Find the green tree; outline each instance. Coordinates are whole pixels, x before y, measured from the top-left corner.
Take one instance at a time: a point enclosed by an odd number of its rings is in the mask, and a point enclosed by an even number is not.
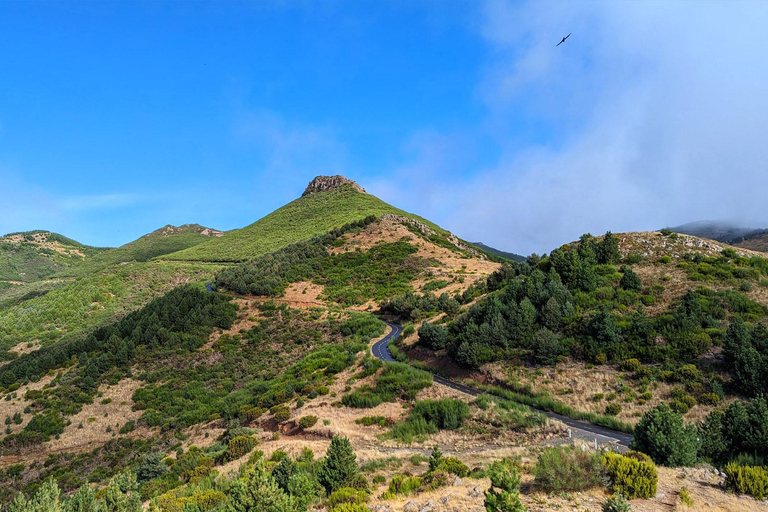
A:
[[[621,258],[619,247],[619,240],[609,231],[607,231],[602,239],[597,246],[597,255],[598,263],[603,264],[615,264],[619,262]]]
[[[229,503],[223,507],[225,512],[297,512],[301,510],[296,500],[284,492],[268,474],[264,468],[263,463],[259,463],[256,467],[248,469],[243,477],[236,480],[232,485],[229,492]]]
[[[297,471],[297,466],[295,462],[290,459],[290,457],[284,457],[272,471],[272,477],[281,489],[287,492],[290,479]]]
[[[168,470],[166,466],[163,462],[163,456],[159,453],[150,453],[143,459],[136,472],[137,480],[140,483],[148,481],[161,476],[167,472]]]
[[[491,481],[491,486],[485,494],[484,504],[487,512],[522,512],[525,510],[520,501],[519,496],[520,476],[510,461],[504,460],[494,462],[489,470],[488,474]]]
[[[533,352],[533,356],[537,364],[544,365],[549,365],[553,364],[557,361],[557,357],[562,353],[562,347],[560,341],[557,336],[548,329],[544,328],[536,332],[533,338],[531,347]]]
[[[430,455],[429,462],[429,472],[434,472],[439,465],[443,457],[442,453],[438,445],[435,445]]]
[[[129,471],[117,475],[111,479],[106,489],[103,504],[105,508],[111,512],[143,512],[141,497],[138,492],[138,484],[135,475]]]
[[[354,477],[358,472],[358,467],[356,461],[356,456],[347,437],[334,436],[328,449],[317,476],[319,482],[325,489],[328,494],[342,487]]]
[[[88,484],[85,484],[74,494],[70,500],[66,502],[65,506],[66,512],[96,512],[97,503],[96,502],[95,495]]]
[[[698,450],[697,429],[694,425],[686,426],[680,414],[671,410],[667,404],[662,403],[644,414],[635,428],[634,436],[629,447],[648,455],[658,464],[671,467],[690,466],[695,463]]]
[[[620,281],[619,285],[622,289],[639,292],[642,290],[642,282],[640,278],[630,267],[625,265],[622,268],[623,275]]]

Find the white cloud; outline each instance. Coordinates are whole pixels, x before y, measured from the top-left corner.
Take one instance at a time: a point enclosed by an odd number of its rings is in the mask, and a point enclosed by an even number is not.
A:
[[[588,231],[651,229],[698,219],[731,218],[768,222],[764,204],[768,181],[768,147],[764,137],[768,108],[768,69],[764,65],[764,27],[768,26],[768,7],[760,2],[561,2],[510,3],[494,0],[485,3],[485,21],[479,29],[489,44],[490,62],[477,92],[489,108],[485,126],[498,145],[501,155],[496,163],[473,169],[472,177],[450,187],[459,206],[451,213],[436,219],[464,236],[520,253],[547,251]],[[532,119],[549,129],[537,145],[521,148],[520,127]],[[557,41],[569,32],[574,33],[566,43],[556,48]],[[431,215],[432,207],[421,213]]]

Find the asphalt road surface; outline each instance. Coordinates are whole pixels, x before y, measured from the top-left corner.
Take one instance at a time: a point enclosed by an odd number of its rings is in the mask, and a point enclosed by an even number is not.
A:
[[[599,444],[615,444],[621,449],[626,449],[633,435],[592,424],[588,422],[577,420],[549,411],[540,411],[549,418],[557,420],[569,427],[572,437],[593,443],[595,438]],[[374,356],[383,361],[396,361],[389,352],[388,347],[389,340],[398,338],[402,332],[402,327],[396,324],[384,322],[391,328],[391,332],[373,345],[372,352]],[[437,376],[433,376],[434,382],[473,396],[483,394],[480,390]]]

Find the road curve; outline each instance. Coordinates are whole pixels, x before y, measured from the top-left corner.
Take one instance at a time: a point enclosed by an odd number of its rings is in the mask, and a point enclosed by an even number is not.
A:
[[[596,439],[599,444],[616,444],[625,449],[632,439],[632,435],[592,424],[584,421],[578,420],[549,411],[539,410],[549,418],[559,421],[569,427],[574,438],[592,442]],[[389,341],[398,338],[402,332],[402,327],[396,324],[385,322],[391,329],[390,333],[373,345],[371,349],[374,357],[387,362],[396,361],[391,355],[388,348]],[[479,390],[435,375],[432,380],[437,383],[476,397],[483,392]]]

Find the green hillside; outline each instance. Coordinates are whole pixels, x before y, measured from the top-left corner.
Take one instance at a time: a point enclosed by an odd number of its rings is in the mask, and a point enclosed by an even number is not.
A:
[[[163,259],[178,260],[235,262],[242,261],[276,250],[287,245],[307,239],[313,235],[325,233],[332,229],[364,218],[370,215],[394,214],[411,218],[419,221],[442,233],[443,230],[426,220],[398,209],[369,194],[358,192],[352,185],[344,185],[333,190],[312,193],[295,200],[254,223],[241,229],[232,231],[219,238],[210,240],[197,246],[164,256]]]
[[[126,262],[144,262],[156,257],[186,249],[210,240],[222,234],[221,232],[195,224],[177,226],[167,225],[118,248],[107,250],[87,260],[83,264],[61,273],[63,275],[83,275],[94,272],[114,264]]]
[[[45,279],[58,272],[74,269],[80,266],[91,258],[105,251],[105,249],[86,246],[75,241],[58,234],[44,231],[32,231],[28,232],[8,234],[0,239],[0,282],[29,283]]]
[[[155,297],[185,282],[198,282],[211,278],[220,267],[212,265],[165,262],[146,262],[115,265],[96,273],[85,276],[40,296],[0,311],[0,360],[3,359],[3,352],[20,343],[41,343],[45,345],[56,342],[65,336],[86,332],[100,325],[112,321],[145,304]]]

